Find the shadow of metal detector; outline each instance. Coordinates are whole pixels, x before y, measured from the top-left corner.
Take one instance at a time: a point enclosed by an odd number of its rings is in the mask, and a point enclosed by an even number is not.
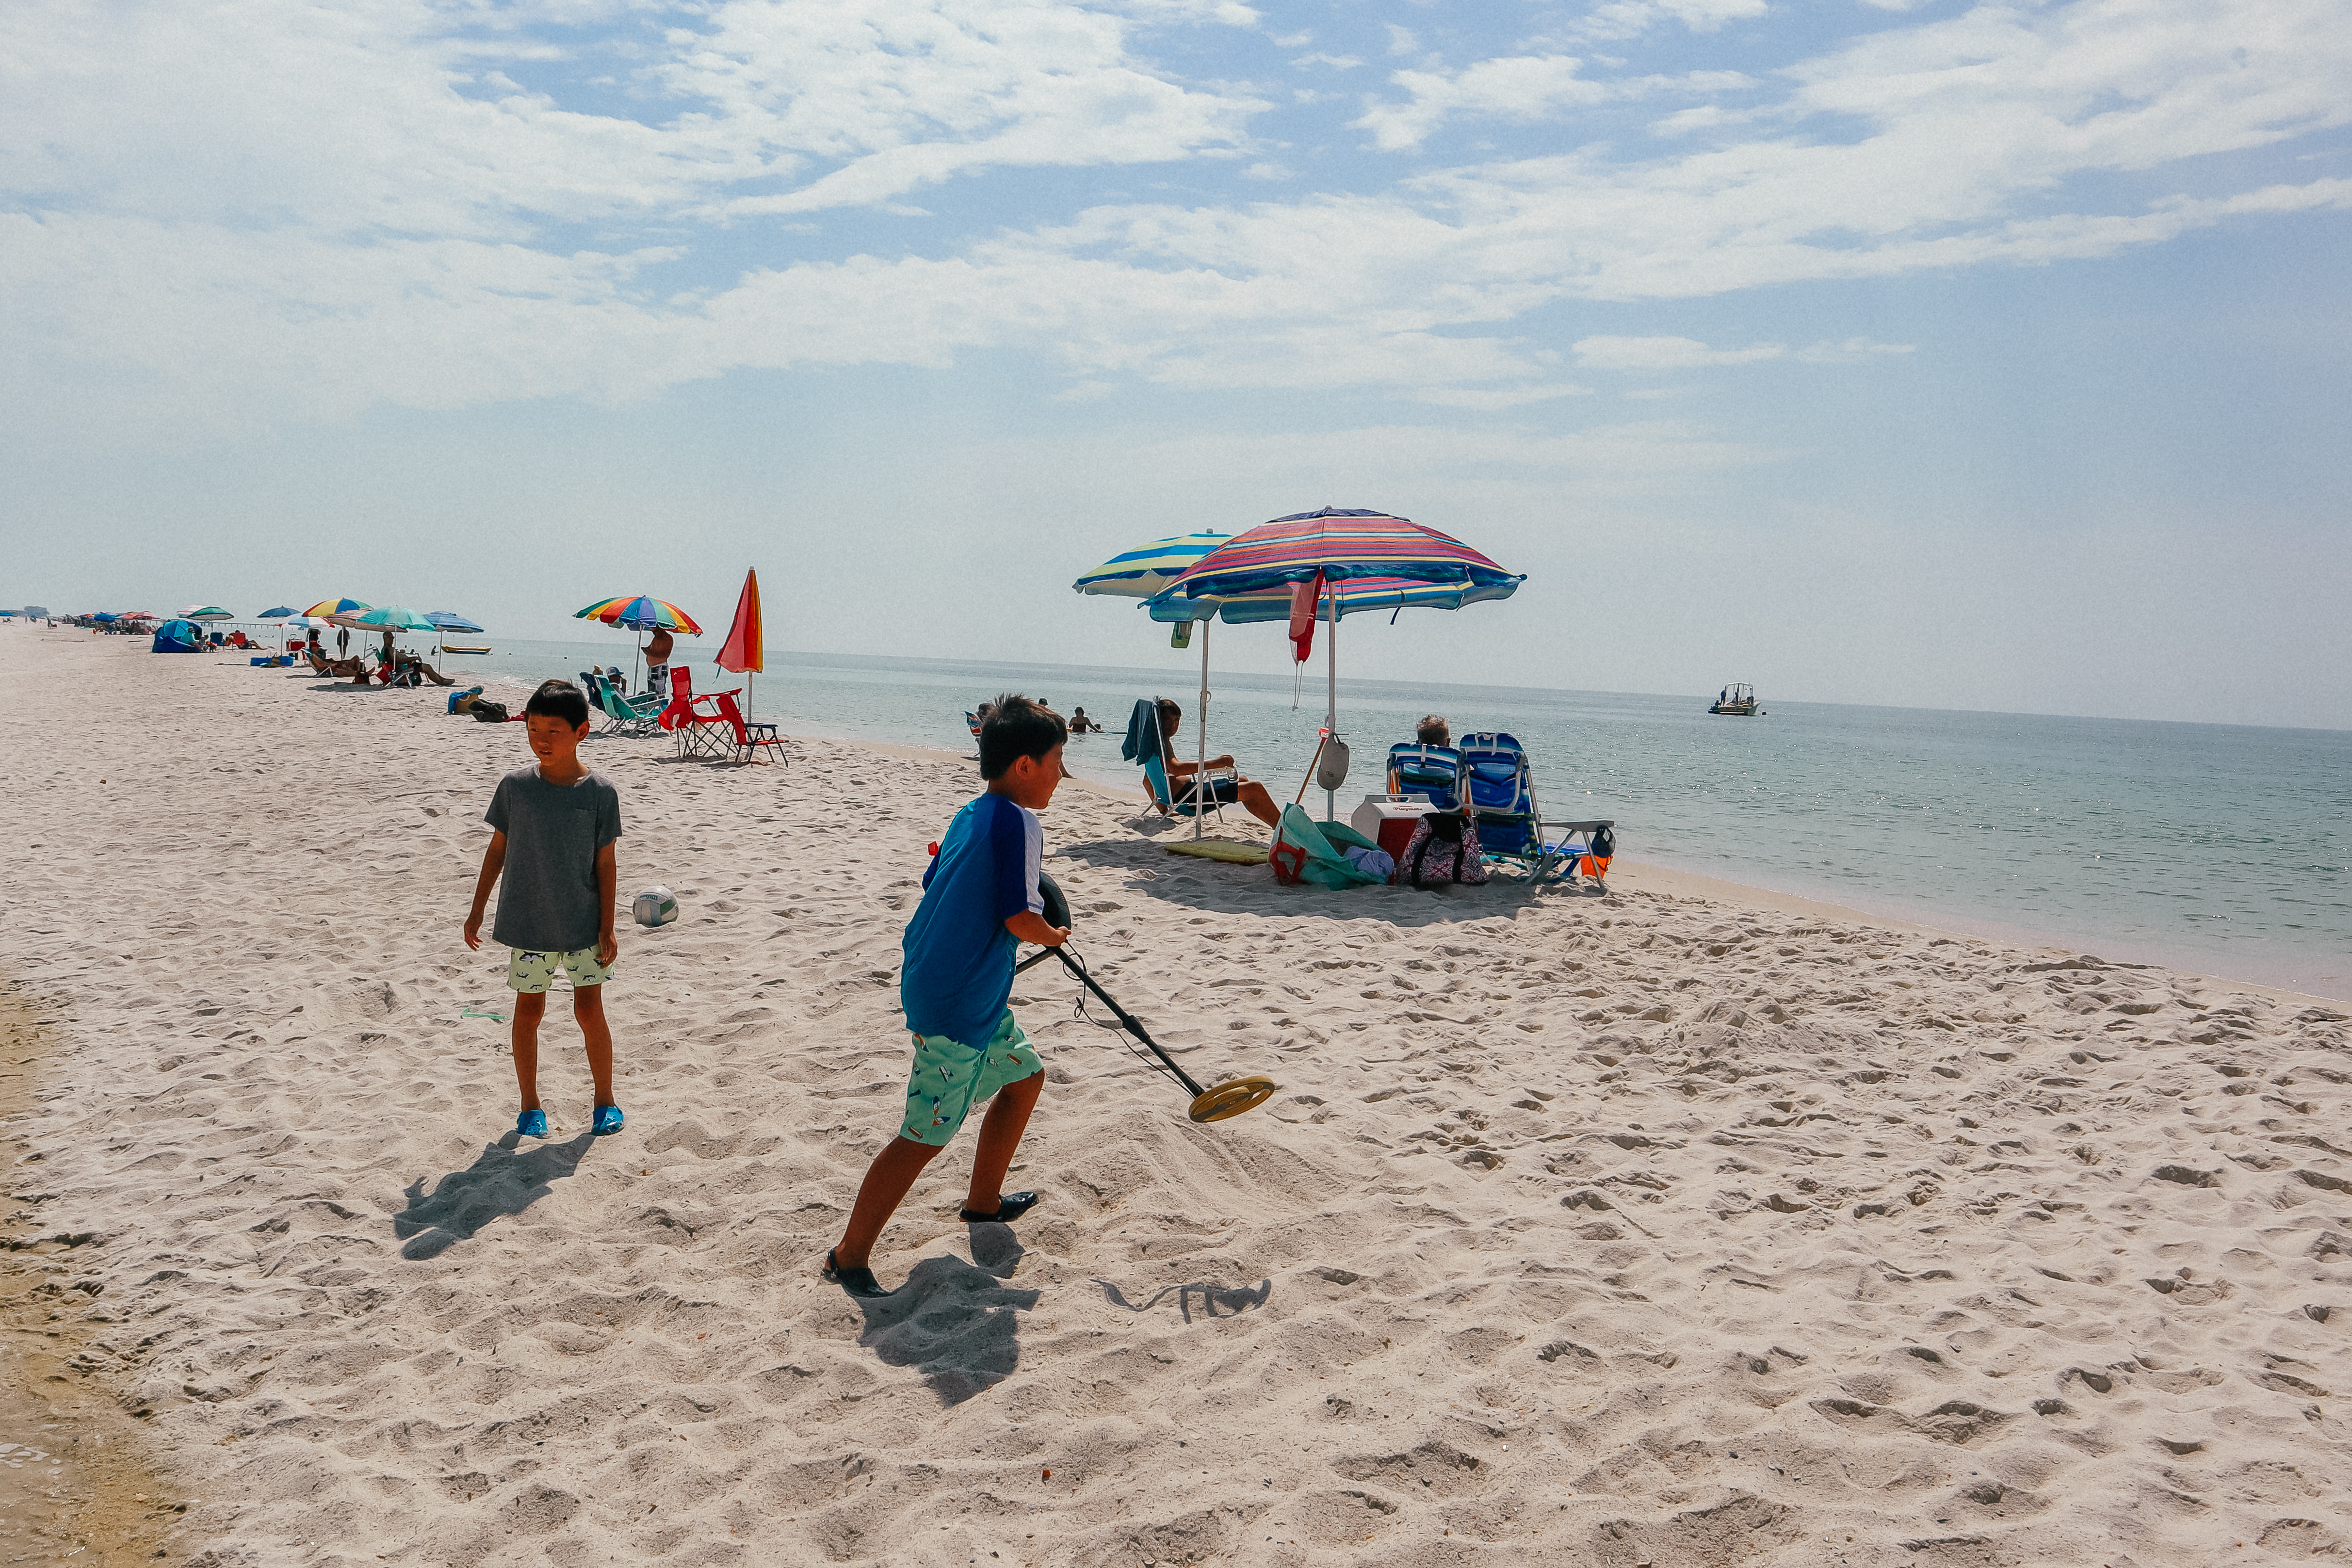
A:
[[[1258,1106],[1274,1093],[1277,1086],[1268,1078],[1255,1075],[1235,1079],[1204,1090],[1154,1042],[1140,1022],[1129,1013],[1097,982],[1066,942],[1062,946],[1045,949],[1023,960],[1015,967],[1021,973],[1052,957],[1058,957],[1066,968],[1114,1014],[1119,1027],[1150,1051],[1146,1061],[1171,1076],[1193,1096],[1188,1113],[1196,1124],[1224,1120]],[[1071,928],[1071,914],[1066,898],[1052,876],[1040,873],[1038,888],[1045,905],[1043,915],[1049,925],[1064,929]]]

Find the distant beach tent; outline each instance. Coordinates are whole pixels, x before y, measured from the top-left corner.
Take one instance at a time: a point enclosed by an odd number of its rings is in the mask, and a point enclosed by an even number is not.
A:
[[[1449,590],[1421,602],[1427,608],[1448,608],[1511,595],[1524,580],[1455,538],[1388,513],[1326,507],[1315,512],[1289,515],[1245,531],[1205,558],[1147,604],[1154,620],[1183,619],[1192,601],[1258,594],[1279,595],[1288,602],[1252,604],[1234,619],[1287,619],[1301,661],[1305,660],[1316,619],[1327,622],[1327,717],[1312,771],[1326,778],[1327,820],[1336,813],[1336,775],[1345,775],[1345,753],[1336,727],[1336,627],[1347,611],[1407,607],[1416,586]],[[1337,767],[1318,768],[1326,746],[1338,748]],[[1348,603],[1350,583],[1370,589],[1355,606]]]
[[[233,612],[215,605],[201,605],[189,608],[181,612],[180,619],[198,622],[226,622],[236,619]]]
[[[205,633],[192,621],[183,618],[166,622],[156,630],[150,652],[194,653],[204,650]]]
[[[702,629],[690,615],[669,602],[641,594],[602,600],[575,612],[575,618],[588,619],[613,626],[643,631],[662,630],[700,636]]]
[[[93,621],[104,624],[110,624],[121,618],[111,612],[99,612],[90,617]]]

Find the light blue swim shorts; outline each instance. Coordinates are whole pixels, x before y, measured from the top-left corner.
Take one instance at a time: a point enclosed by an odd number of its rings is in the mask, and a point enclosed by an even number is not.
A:
[[[510,957],[508,984],[510,990],[519,994],[538,994],[549,992],[559,967],[569,976],[574,990],[601,985],[610,977],[611,970],[598,962],[595,946],[567,952],[551,952],[514,949]]]
[[[899,1135],[938,1148],[950,1142],[972,1108],[1007,1085],[1043,1071],[1042,1063],[1007,1008],[987,1045],[978,1051],[943,1036],[914,1035],[914,1058],[907,1090],[906,1113]]]

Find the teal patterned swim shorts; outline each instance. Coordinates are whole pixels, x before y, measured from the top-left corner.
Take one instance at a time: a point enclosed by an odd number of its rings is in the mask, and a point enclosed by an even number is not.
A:
[[[1042,1062],[1007,1008],[987,1045],[978,1051],[943,1036],[915,1035],[914,1058],[907,1090],[906,1113],[899,1135],[937,1148],[950,1143],[972,1108],[1007,1085],[1043,1071]]]

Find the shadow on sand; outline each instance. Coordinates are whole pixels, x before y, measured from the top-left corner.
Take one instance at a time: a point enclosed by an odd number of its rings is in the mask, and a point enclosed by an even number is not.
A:
[[[1267,866],[1223,862],[1166,852],[1168,828],[1148,813],[1135,821],[1140,836],[1066,844],[1059,856],[1082,866],[1127,873],[1127,891],[1206,912],[1276,916],[1319,915],[1340,920],[1372,919],[1408,928],[1512,915],[1538,903],[1606,900],[1606,887],[1596,883],[1532,885],[1517,871],[1494,866],[1486,884],[1423,888],[1372,886],[1333,890],[1310,884],[1282,886]]]
[[[952,1257],[929,1257],[917,1265],[905,1283],[886,1299],[856,1300],[866,1321],[858,1340],[889,1366],[912,1366],[929,1382],[944,1405],[957,1405],[1011,1375],[1019,1363],[1018,1312],[1034,1308],[1041,1292],[1005,1286],[1024,1253],[1010,1226],[990,1223],[971,1226],[972,1263]]]
[[[1213,1319],[1231,1316],[1265,1304],[1271,1295],[1272,1282],[1268,1277],[1255,1287],[1240,1288],[1218,1286],[1197,1281],[1163,1286],[1141,1303],[1131,1302],[1115,1282],[1100,1279],[1093,1281],[1111,1303],[1128,1312],[1141,1315],[1172,1294],[1176,1297],[1181,1321],[1189,1324],[1194,1321],[1192,1303],[1197,1295],[1202,1317]]]
[[[526,1152],[519,1149],[520,1137],[513,1133],[489,1145],[470,1167],[444,1176],[427,1196],[422,1177],[407,1188],[408,1207],[392,1218],[395,1237],[403,1241],[402,1257],[411,1260],[430,1260],[459,1241],[468,1239],[496,1218],[519,1215],[551,1190],[552,1183],[573,1174],[595,1141],[593,1134],[585,1132],[562,1144],[542,1143]]]

